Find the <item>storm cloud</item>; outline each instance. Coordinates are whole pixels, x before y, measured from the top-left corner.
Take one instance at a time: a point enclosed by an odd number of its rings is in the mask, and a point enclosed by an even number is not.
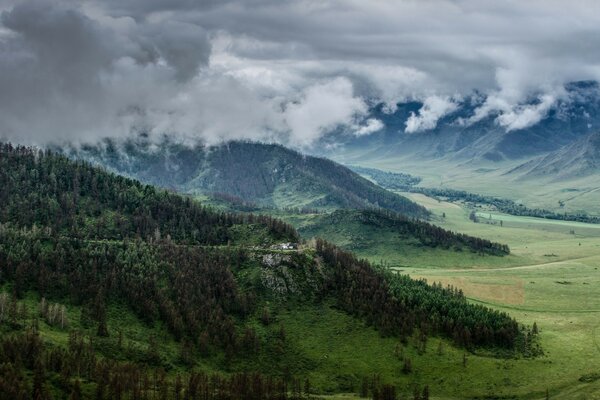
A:
[[[93,140],[105,136],[125,136],[141,132],[212,143],[231,138],[277,141],[300,147],[310,146],[332,131],[362,136],[385,128],[368,113],[371,106],[381,102],[390,113],[402,101],[423,101],[423,108],[406,120],[406,132],[414,133],[435,127],[438,120],[454,110],[463,98],[476,91],[486,98],[472,116],[461,121],[467,125],[493,114],[498,124],[509,131],[536,124],[565,93],[564,85],[571,81],[600,79],[600,3],[590,0],[559,1],[555,0],[506,1],[476,0],[387,1],[331,0],[230,0],[226,1],[156,0],[88,0],[22,1],[0,0],[0,138],[26,143]]]

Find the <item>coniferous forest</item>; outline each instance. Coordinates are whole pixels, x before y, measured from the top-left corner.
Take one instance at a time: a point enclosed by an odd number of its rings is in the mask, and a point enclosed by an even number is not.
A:
[[[321,239],[303,244],[292,226],[268,216],[217,212],[188,198],[109,173],[84,162],[76,162],[50,152],[4,144],[0,146],[0,370],[0,398],[29,399],[299,399],[320,393],[306,377],[313,366],[294,360],[297,351],[286,339],[285,325],[273,323],[272,310],[279,303],[291,308],[298,304],[330,304],[377,330],[382,337],[411,338],[441,337],[468,351],[477,348],[524,354],[535,345],[535,332],[526,330],[506,314],[468,303],[460,290],[415,280],[374,266]],[[176,365],[161,356],[157,337],[144,338],[145,348],[126,347],[122,331],[111,325],[109,316],[115,306],[135,316],[143,326],[160,326],[177,347]],[[363,394],[379,399],[395,399],[395,388],[372,379]],[[39,330],[42,325],[68,332],[68,342],[47,344]],[[202,368],[202,359],[219,358],[218,368]],[[280,243],[295,243],[290,250]],[[268,326],[268,335],[257,333]]]
[[[600,399],[600,47],[600,0],[426,0],[0,0],[0,400],[541,400]]]
[[[428,217],[428,211],[423,207],[401,196],[386,190],[361,176],[346,167],[328,159],[305,155],[280,145],[238,141],[234,141],[215,146],[196,146],[192,148],[172,143],[165,139],[157,151],[149,148],[150,144],[142,138],[121,143],[108,139],[96,146],[87,146],[68,152],[74,157],[85,159],[148,183],[189,193],[199,193],[236,198],[243,202],[270,208],[303,207],[315,209],[354,208],[383,208],[415,217]]]
[[[392,232],[404,238],[414,238],[422,246],[447,249],[468,250],[476,253],[502,256],[510,254],[510,250],[507,245],[480,238],[446,230],[440,227],[424,221],[381,209],[367,209],[363,210],[337,210],[328,214],[323,214],[311,225],[304,227],[300,230],[305,236],[309,235],[316,236],[321,233],[327,234],[330,227],[345,226],[353,222],[361,225]]]

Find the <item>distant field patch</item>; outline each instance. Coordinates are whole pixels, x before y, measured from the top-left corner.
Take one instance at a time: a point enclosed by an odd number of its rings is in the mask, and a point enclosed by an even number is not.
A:
[[[525,225],[532,228],[539,227],[545,225],[553,227],[559,227],[573,229],[573,230],[582,229],[588,232],[593,232],[596,234],[600,234],[600,224],[591,224],[583,222],[571,221],[566,221],[551,219],[528,217],[516,215],[500,214],[500,213],[484,211],[478,211],[477,215],[483,223],[488,220],[509,222]]]
[[[463,290],[466,297],[473,298],[480,300],[509,305],[522,305],[525,301],[525,292],[523,280],[515,278],[505,283],[475,281],[471,278],[467,277],[427,276],[428,283],[440,282],[445,286],[449,285]]]

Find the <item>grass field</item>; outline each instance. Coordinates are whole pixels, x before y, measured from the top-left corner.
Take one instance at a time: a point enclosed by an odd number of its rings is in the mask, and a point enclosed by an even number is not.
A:
[[[543,208],[559,212],[577,213],[581,212],[600,215],[600,184],[596,175],[565,181],[554,181],[552,176],[536,179],[522,180],[508,171],[525,161],[480,162],[458,163],[454,160],[437,159],[430,162],[425,162],[415,156],[380,158],[380,153],[369,154],[362,150],[339,152],[331,155],[333,159],[344,164],[375,168],[387,171],[408,173],[423,178],[420,186],[456,189],[484,195],[496,196],[522,202],[530,208]],[[558,200],[564,202],[564,207],[559,207]]]
[[[489,393],[506,396],[513,395],[519,398],[543,398],[543,392],[548,389],[552,399],[600,399],[600,380],[594,381],[593,374],[600,374],[600,226],[594,225],[520,217],[491,213],[492,221],[503,220],[503,226],[489,223],[490,213],[481,211],[479,224],[468,220],[469,211],[456,204],[442,202],[417,194],[404,194],[429,208],[436,215],[435,222],[445,228],[509,244],[512,254],[503,259],[505,265],[499,266],[497,260],[490,262],[483,258],[466,269],[464,263],[448,268],[432,268],[425,257],[419,265],[402,269],[411,276],[461,287],[470,300],[508,312],[518,320],[529,324],[538,323],[545,355],[532,360],[507,360],[499,363],[498,368],[490,367],[490,360],[473,356],[470,363],[478,366],[476,375],[458,383],[466,397],[485,396],[475,376],[485,376]]]
[[[600,225],[514,216],[478,209],[478,224],[469,220],[470,210],[463,205],[441,201],[420,194],[400,193],[432,210],[432,222],[447,229],[510,245],[511,254],[505,257],[481,256],[468,251],[456,252],[408,245],[390,232],[369,230],[374,228],[349,225],[331,227],[326,233],[329,240],[348,246],[359,255],[377,263],[381,262],[411,276],[460,287],[471,301],[507,312],[519,321],[529,325],[536,323],[540,330],[540,338],[545,354],[534,359],[501,359],[479,354],[469,354],[466,369],[462,365],[463,352],[444,343],[443,357],[437,354],[439,339],[430,340],[426,354],[418,355],[410,344],[403,351],[414,360],[415,372],[407,377],[400,372],[400,363],[393,354],[398,341],[379,338],[375,331],[370,334],[352,327],[352,320],[333,310],[305,310],[281,314],[291,336],[320,366],[313,379],[327,389],[326,375],[342,381],[373,371],[378,373],[387,381],[396,383],[405,392],[410,392],[411,385],[429,383],[433,399],[508,398],[544,399],[547,389],[552,399],[600,399],[600,344]],[[319,215],[282,215],[299,229],[310,228]],[[333,399],[354,398],[350,394],[329,397]],[[328,318],[313,318],[316,311]]]
[[[512,253],[506,257],[483,256],[467,251],[460,252],[416,246],[398,238],[393,232],[346,221],[339,225],[321,228],[326,238],[376,263],[381,262],[408,275],[461,288],[471,301],[507,312],[519,321],[531,326],[535,322],[540,330],[540,339],[545,355],[532,359],[495,358],[487,354],[469,354],[466,369],[462,365],[463,352],[444,343],[443,357],[437,354],[438,340],[431,340],[426,353],[417,355],[410,345],[404,350],[413,358],[416,372],[407,377],[399,371],[399,363],[393,355],[395,342],[358,335],[352,328],[345,329],[339,315],[324,313],[326,322],[312,324],[305,319],[310,313],[289,314],[286,324],[298,327],[298,342],[317,354],[336,354],[338,358],[323,360],[323,370],[349,377],[372,370],[409,392],[410,385],[429,384],[434,398],[445,399],[477,398],[482,399],[510,398],[544,399],[547,391],[552,399],[600,399],[600,225],[514,216],[480,210],[478,224],[468,219],[471,211],[461,204],[439,201],[420,194],[400,193],[432,210],[432,222],[447,229],[508,244]],[[309,233],[318,216],[312,215],[283,216],[303,232]],[[312,326],[309,332],[302,331],[301,326]],[[354,357],[351,349],[356,346]]]
[[[226,365],[220,351],[196,359],[194,367],[207,371],[229,371],[251,368],[277,371],[283,364],[308,375],[320,398],[334,400],[355,399],[360,380],[378,373],[383,382],[395,384],[405,399],[414,389],[429,385],[432,399],[544,399],[547,389],[551,399],[600,399],[600,226],[506,215],[479,211],[479,224],[468,220],[470,211],[460,205],[436,200],[422,195],[404,193],[433,212],[432,222],[448,229],[508,244],[513,254],[504,257],[482,256],[466,251],[461,252],[408,246],[381,235],[367,245],[353,250],[377,263],[381,261],[411,276],[460,287],[471,301],[508,312],[519,321],[529,325],[536,323],[540,330],[540,340],[545,354],[534,359],[497,357],[484,351],[469,353],[454,347],[446,340],[429,338],[425,352],[421,354],[411,339],[406,345],[394,338],[382,338],[377,331],[360,321],[336,309],[331,303],[313,304],[282,304],[273,310],[274,323],[268,327],[255,326],[265,346],[269,346],[282,323],[286,332],[285,351],[281,352],[274,345],[273,352],[257,360],[241,360],[235,365]],[[148,327],[122,305],[113,303],[108,310],[110,337],[95,339],[99,354],[119,359],[140,360],[146,356],[149,336],[156,338],[164,368],[174,375],[187,369],[180,359],[181,347],[159,323]],[[69,332],[41,323],[41,335],[48,343],[66,345]],[[309,226],[317,216],[308,214],[288,217],[297,226]],[[72,328],[86,330],[80,324],[80,308],[74,307],[68,310]],[[413,365],[412,374],[402,374],[402,357],[411,358]],[[32,311],[36,309],[39,298],[32,294],[24,300]],[[117,345],[117,330],[122,330],[124,339],[122,348]],[[378,233],[361,230],[360,235],[368,238]],[[329,240],[338,240],[344,236],[333,237]]]

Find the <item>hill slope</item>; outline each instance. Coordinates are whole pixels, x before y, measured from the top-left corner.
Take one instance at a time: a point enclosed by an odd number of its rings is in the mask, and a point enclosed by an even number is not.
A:
[[[574,142],[560,149],[522,164],[508,172],[508,174],[518,176],[522,179],[530,179],[547,178],[553,181],[558,181],[574,179],[588,176],[600,173],[600,133],[595,133],[585,136]]]
[[[110,141],[106,141],[103,146],[87,146],[72,154],[92,161],[119,173],[134,177],[144,182],[193,194],[226,194],[264,207],[287,208],[312,208],[323,209],[380,207],[415,217],[426,217],[426,210],[405,198],[387,191],[341,165],[326,159],[303,155],[279,145],[239,142],[234,142],[212,147],[189,147],[165,142],[157,149],[142,140],[136,142],[128,141],[121,147]]]
[[[312,218],[310,222],[298,229],[302,237],[325,237],[329,240],[350,251],[379,263],[384,255],[386,264],[392,266],[403,266],[410,265],[410,261],[415,257],[431,259],[430,263],[436,266],[436,257],[443,258],[439,262],[447,263],[456,258],[468,258],[470,254],[475,253],[481,255],[494,255],[499,256],[510,254],[507,246],[485,240],[451,232],[425,222],[410,219],[393,213],[371,210],[339,210],[329,214],[322,214]]]
[[[278,250],[271,247],[283,241],[296,241],[297,233],[287,225],[271,218],[217,213],[191,200],[51,154],[0,144],[0,271],[0,398],[138,398],[149,395],[171,400],[210,390],[220,395],[214,399],[236,398],[275,399],[296,398],[303,380],[310,379],[303,389],[312,392],[352,390],[359,386],[361,379],[376,372],[411,391],[429,375],[411,374],[411,358],[417,359],[429,336],[446,338],[457,346],[503,349],[511,354],[531,348],[531,338],[508,315],[469,303],[460,292],[379,270],[320,239],[314,246],[298,250]],[[343,332],[343,341],[370,343],[364,356],[331,340],[331,332]],[[412,342],[399,361],[392,356],[395,341],[381,338],[375,333]],[[313,352],[315,343],[329,343],[327,359]],[[366,390],[379,390],[380,384],[374,381]],[[404,362],[406,374],[395,374]],[[388,362],[380,366],[380,355]]]

